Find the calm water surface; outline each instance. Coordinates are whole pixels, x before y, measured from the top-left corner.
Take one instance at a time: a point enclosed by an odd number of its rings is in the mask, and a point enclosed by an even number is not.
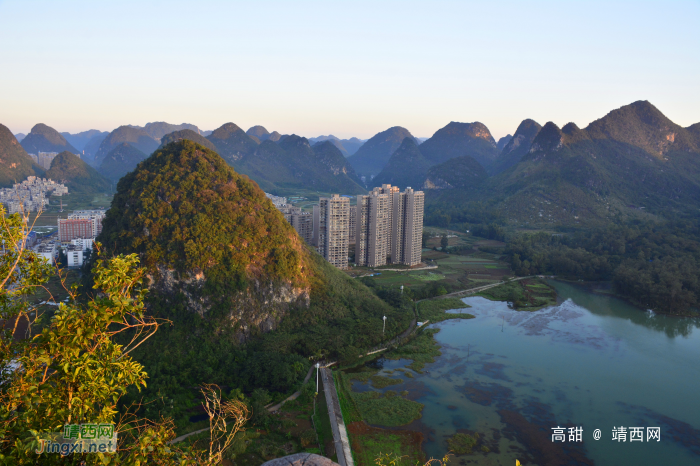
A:
[[[448,450],[446,439],[459,430],[479,432],[493,451],[454,458],[453,464],[514,465],[517,458],[530,464],[662,465],[700,465],[700,319],[665,317],[642,311],[618,299],[592,293],[571,285],[554,282],[560,297],[560,305],[531,313],[510,310],[505,303],[489,301],[480,297],[464,298],[476,319],[447,321],[431,326],[440,330],[436,337],[444,353],[420,375],[387,389],[409,390],[409,397],[424,404],[423,418],[408,427],[422,430],[427,438],[424,448],[428,456],[440,457]],[[612,428],[619,427],[661,427],[661,441],[631,442],[619,443],[612,440]],[[583,443],[551,443],[551,427],[583,427]],[[410,361],[381,361],[383,372],[407,365]],[[593,429],[600,429],[603,437],[596,442],[593,437]],[[355,390],[367,389],[367,385],[355,382]]]

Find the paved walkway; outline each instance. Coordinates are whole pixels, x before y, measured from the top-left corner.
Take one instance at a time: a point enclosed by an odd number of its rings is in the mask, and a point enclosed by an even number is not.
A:
[[[328,368],[324,367],[320,369],[321,371],[321,377],[323,381],[325,396],[327,404],[333,436],[333,440],[335,447],[338,463],[342,466],[354,466],[349,440],[343,418],[332,374]]]

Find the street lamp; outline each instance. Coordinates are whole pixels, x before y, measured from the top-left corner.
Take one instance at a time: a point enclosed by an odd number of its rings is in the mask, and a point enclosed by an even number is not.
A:
[[[317,381],[316,396],[318,396],[319,390],[319,373],[320,363],[317,362],[316,364],[317,374]]]

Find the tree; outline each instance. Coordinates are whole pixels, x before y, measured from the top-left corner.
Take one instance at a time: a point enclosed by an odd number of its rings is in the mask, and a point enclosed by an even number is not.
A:
[[[25,247],[29,230],[28,217],[14,214],[6,218],[4,209],[0,206],[0,237],[10,248],[0,259],[0,316],[4,325],[0,337],[0,464],[37,464],[38,456],[35,452],[43,436],[63,430],[64,424],[113,423],[119,438],[116,454],[88,453],[66,455],[48,454],[41,456],[41,464],[76,464],[81,461],[91,464],[219,464],[222,452],[249,416],[247,409],[239,400],[222,403],[211,385],[202,388],[206,398],[213,406],[210,416],[211,444],[209,452],[179,451],[166,443],[175,436],[172,421],[153,422],[138,418],[133,410],[118,414],[117,403],[130,387],[145,387],[147,375],[143,367],[128,354],[157,331],[160,322],[146,315],[143,300],[147,290],[143,285],[144,273],[135,254],[98,260],[93,270],[96,296],[81,301],[76,286],[69,291],[71,299],[68,304],[61,303],[51,322],[36,335],[31,336],[40,314],[26,299],[54,273],[65,276]],[[222,432],[218,416],[234,417],[233,427]],[[128,335],[126,345],[117,344],[116,336]]]
[[[443,234],[440,241],[441,247],[443,251],[445,251],[448,245],[448,239],[446,234]]]

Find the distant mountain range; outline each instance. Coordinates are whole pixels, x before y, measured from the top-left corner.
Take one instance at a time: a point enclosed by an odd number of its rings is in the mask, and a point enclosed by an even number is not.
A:
[[[396,126],[381,132],[366,141],[352,156],[348,157],[348,161],[353,167],[358,175],[367,177],[368,179],[379,174],[389,161],[391,156],[401,145],[406,137],[415,139],[407,129]]]
[[[57,152],[68,151],[75,154],[81,153],[73,146],[59,133],[54,129],[44,124],[40,123],[33,127],[31,131],[21,142],[22,147],[29,153],[34,154],[38,154],[38,152]]]
[[[102,138],[106,137],[110,133],[92,129],[91,130],[85,131],[79,133],[73,134],[66,132],[60,133],[65,139],[79,151],[83,151],[88,143],[94,138],[97,137],[102,136]]]
[[[320,142],[329,141],[338,148],[345,157],[348,157],[355,154],[359,149],[367,140],[362,140],[355,137],[348,139],[340,139],[332,135],[322,136],[314,138],[309,138],[309,142],[313,145]]]
[[[674,123],[647,101],[638,101],[611,112],[582,130],[572,122],[560,128],[550,121],[541,128],[532,120],[523,121],[510,142],[506,145],[494,164],[498,173],[471,187],[445,190],[429,197],[428,205],[455,208],[479,201],[516,225],[540,227],[546,225],[605,223],[626,218],[685,213],[696,215],[700,204],[700,135],[697,123],[685,129]]]
[[[334,191],[350,194],[360,193],[366,190],[341,152],[335,145],[328,141],[313,145],[305,138],[294,135],[288,135],[277,138],[275,133],[269,133],[264,127],[254,127],[245,132],[234,123],[227,123],[213,132],[207,138],[215,147],[218,154],[239,172],[248,176],[259,184],[263,189],[272,190],[276,188],[293,189],[315,189],[321,191]]]
[[[523,120],[513,134],[495,141],[487,127],[479,122],[465,123],[451,122],[422,143],[405,128],[392,127],[365,141],[355,138],[343,140],[331,135],[308,139],[295,135],[282,135],[257,125],[245,131],[233,123],[224,124],[206,136],[197,129],[183,128],[161,135],[164,130],[187,125],[150,123],[143,128],[122,126],[107,134],[94,130],[76,134],[62,134],[43,124],[37,124],[21,142],[4,127],[0,128],[0,162],[5,168],[0,175],[0,184],[6,185],[44,171],[31,162],[26,152],[50,151],[78,153],[84,151],[83,159],[110,180],[116,181],[159,147],[185,139],[193,141],[216,152],[240,173],[247,175],[266,190],[314,189],[322,192],[361,193],[370,187],[386,183],[428,190],[427,205],[460,206],[476,201],[493,209],[509,221],[523,225],[542,225],[608,221],[619,215],[649,216],[668,211],[688,211],[700,207],[700,122],[685,128],[674,123],[647,101],[638,101],[615,110],[582,129],[571,123],[560,128],[550,121],[543,126],[531,119]]]

